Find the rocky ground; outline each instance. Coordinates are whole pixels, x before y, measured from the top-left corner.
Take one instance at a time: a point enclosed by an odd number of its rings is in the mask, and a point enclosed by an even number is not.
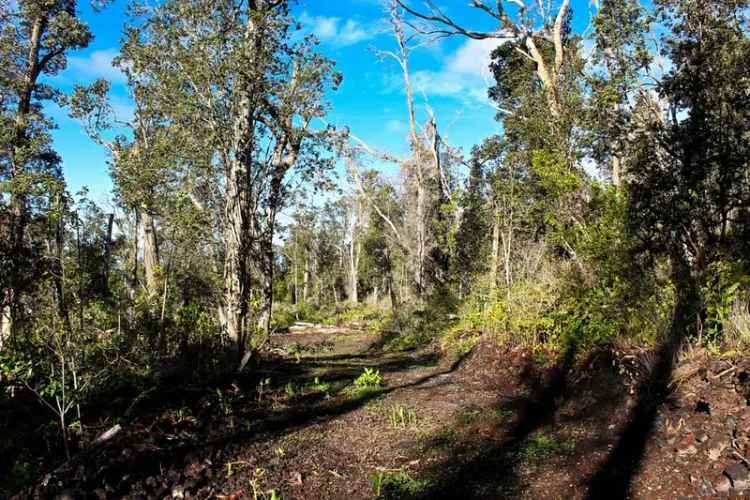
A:
[[[485,342],[463,359],[443,359],[429,350],[394,354],[377,349],[378,337],[358,329],[304,326],[274,337],[274,353],[247,374],[204,385],[169,384],[159,389],[157,397],[135,398],[119,421],[121,430],[107,442],[77,453],[73,460],[61,466],[39,462],[35,486],[19,492],[14,498],[286,498],[290,499],[451,498],[738,498],[750,495],[749,461],[750,455],[750,363],[691,350],[682,355],[666,387],[653,380],[656,355],[635,350],[616,356],[600,353],[583,360],[568,354],[499,349]],[[353,383],[367,367],[379,371],[380,386],[356,387]]]

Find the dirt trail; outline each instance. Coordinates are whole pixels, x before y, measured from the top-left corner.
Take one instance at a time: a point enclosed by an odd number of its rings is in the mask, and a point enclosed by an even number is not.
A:
[[[741,497],[750,486],[725,472],[748,472],[736,455],[747,455],[750,393],[747,371],[704,360],[706,375],[686,384],[657,412],[642,459],[606,471],[612,450],[623,445],[635,399],[623,373],[606,355],[596,355],[573,369],[565,358],[545,357],[522,350],[504,351],[485,343],[463,360],[440,358],[431,351],[383,352],[375,335],[354,329],[309,327],[274,336],[270,357],[241,377],[196,387],[181,387],[172,395],[161,393],[157,400],[143,403],[133,420],[123,423],[123,433],[102,449],[82,454],[72,463],[44,476],[34,493],[41,498],[64,491],[77,498],[228,498],[351,499],[399,498],[658,498]],[[626,478],[631,490],[589,492],[590,480],[603,474]],[[369,367],[381,376],[381,386],[358,388],[352,383]],[[725,384],[717,389],[712,373],[718,373]],[[734,377],[739,381],[729,389],[726,385]]]

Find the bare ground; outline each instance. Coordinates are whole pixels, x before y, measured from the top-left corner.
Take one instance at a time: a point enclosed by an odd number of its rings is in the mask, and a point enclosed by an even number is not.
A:
[[[80,452],[73,461],[56,469],[40,461],[37,486],[19,493],[16,498],[67,496],[74,498],[233,498],[350,499],[393,498],[690,498],[743,497],[750,486],[747,467],[750,418],[750,370],[744,362],[711,357],[699,350],[683,357],[666,391],[651,393],[652,354],[635,352],[618,358],[602,353],[577,361],[571,353],[550,353],[500,349],[484,343],[463,359],[440,358],[432,350],[391,353],[379,350],[376,336],[359,330],[313,327],[275,336],[273,354],[247,375],[194,386],[175,384],[159,389],[157,397],[135,398],[129,405],[131,417],[122,419],[123,431],[105,445]],[[367,367],[379,370],[383,386],[358,390],[352,383]]]

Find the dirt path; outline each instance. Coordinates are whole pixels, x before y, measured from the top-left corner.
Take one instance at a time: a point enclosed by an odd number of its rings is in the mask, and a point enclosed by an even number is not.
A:
[[[598,435],[593,441],[587,437],[589,430],[567,422],[558,429],[551,423],[553,409],[545,407],[545,398],[553,400],[558,394],[535,392],[563,391],[551,380],[536,380],[536,387],[522,357],[505,366],[480,366],[486,361],[479,356],[474,362],[442,359],[429,352],[387,353],[370,348],[378,339],[365,333],[344,330],[324,332],[314,329],[276,336],[276,345],[294,357],[294,362],[267,372],[273,384],[297,384],[301,392],[275,401],[287,416],[282,432],[243,447],[233,458],[238,470],[228,481],[232,492],[277,490],[286,498],[375,498],[378,492],[384,498],[557,498],[582,497],[584,490],[579,474],[593,472],[592,447],[600,449],[602,458],[606,457],[606,437]],[[367,368],[379,371],[383,387],[356,391],[350,383]],[[317,383],[330,384],[323,398],[314,400],[305,388]],[[609,426],[612,416],[591,423]],[[287,417],[302,408],[298,419]],[[585,456],[578,456],[577,449],[586,449]]]
[[[570,370],[569,359],[521,350],[507,351],[485,343],[463,360],[440,358],[429,350],[393,353],[380,350],[377,336],[355,329],[314,327],[274,336],[271,355],[242,376],[198,383],[171,383],[128,401],[122,432],[105,446],[81,453],[71,463],[41,474],[37,489],[17,496],[48,498],[63,491],[71,498],[199,498],[306,499],[439,498],[640,498],[649,499],[741,497],[750,489],[745,463],[750,443],[750,377],[747,368],[707,359],[670,397],[667,404],[654,408],[648,427],[632,428],[636,397],[621,368],[605,355],[597,355]],[[380,385],[358,388],[353,382],[368,368],[381,376]],[[632,436],[643,432],[645,447],[635,459],[615,460],[620,454],[630,458]],[[597,478],[598,490],[589,490],[592,478]]]

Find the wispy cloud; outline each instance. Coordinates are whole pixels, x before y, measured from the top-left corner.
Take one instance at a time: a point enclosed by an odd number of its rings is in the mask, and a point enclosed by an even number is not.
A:
[[[395,119],[391,119],[386,122],[385,127],[386,131],[393,133],[401,133],[407,131],[407,126],[403,121]]]
[[[339,17],[311,16],[307,12],[303,12],[300,17],[301,24],[315,35],[322,42],[342,46],[346,46],[351,45],[374,38],[377,34],[376,30],[372,29],[358,20],[350,18],[345,20]]]
[[[104,78],[115,84],[121,84],[126,82],[126,76],[120,69],[113,66],[112,62],[119,52],[115,49],[103,49],[94,51],[85,56],[73,56],[68,58],[68,67],[66,71],[68,78],[84,81],[93,80],[100,78]]]
[[[424,70],[415,72],[413,78],[416,86],[430,95],[453,97],[464,101],[487,102],[487,89],[493,79],[489,67],[491,60],[491,53],[499,45],[497,40],[489,39],[487,40],[467,40],[456,50],[445,57],[441,66],[436,70]]]

